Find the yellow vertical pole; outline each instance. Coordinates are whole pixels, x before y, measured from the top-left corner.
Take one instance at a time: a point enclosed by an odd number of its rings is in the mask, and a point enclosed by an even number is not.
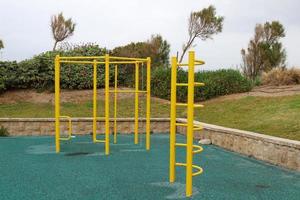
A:
[[[114,72],[115,70],[114,90],[114,143],[117,143],[117,120],[116,122],[117,114],[117,83],[118,71],[118,67],[119,66],[115,65],[115,69]]]
[[[110,129],[109,131],[110,126],[109,121],[109,54],[106,54],[105,57],[105,154],[108,155],[109,153],[109,135]]]
[[[94,60],[93,67],[93,142],[96,142],[96,138],[97,134],[96,136],[97,126],[97,65],[96,60]]]
[[[176,57],[172,57],[171,64],[171,99],[170,124],[170,157],[169,176],[169,180],[172,184],[175,180],[175,172],[176,168],[175,164],[176,158],[176,151],[175,147],[176,139],[176,95],[177,91],[176,91],[177,71],[177,59]]]
[[[60,118],[59,120],[60,114],[60,56],[58,55],[56,55],[55,60],[55,137],[56,153],[59,153],[60,151],[60,143],[59,139],[60,135]]]
[[[151,58],[149,57],[147,57],[147,78],[146,89],[147,93],[146,96],[146,150],[150,150],[150,115],[151,109],[150,111],[151,95],[151,62]]]
[[[192,172],[193,154],[193,139],[194,109],[194,70],[195,52],[190,50],[189,54],[188,77],[188,89],[187,110],[187,138],[186,159],[186,196],[189,196],[188,197],[192,195],[192,176],[193,170]]]
[[[137,144],[138,144],[138,136],[139,126],[138,122],[139,106],[138,108],[139,102],[139,92],[138,94],[139,88],[139,64],[137,63],[135,63],[135,122],[134,139],[134,143]]]

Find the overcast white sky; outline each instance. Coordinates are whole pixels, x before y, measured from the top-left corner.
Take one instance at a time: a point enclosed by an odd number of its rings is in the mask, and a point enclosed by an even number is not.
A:
[[[240,49],[246,47],[250,39],[253,35],[255,24],[278,19],[284,26],[286,30],[286,37],[283,42],[288,54],[288,66],[300,66],[299,50],[300,46],[300,1],[296,0],[225,0],[221,1],[195,0],[106,0],[0,0],[0,37],[4,42],[5,47],[0,54],[0,58],[6,60],[22,60],[44,51],[52,49],[53,43],[50,28],[50,17],[62,11],[66,17],[72,17],[77,24],[75,34],[67,41],[72,43],[91,42],[110,49],[131,42],[147,40],[153,34],[161,34],[171,45],[171,55],[175,55],[177,50],[181,50],[182,45],[187,38],[187,21],[190,12],[204,8],[211,4],[215,5],[218,14],[225,17],[223,32],[214,37],[214,40],[204,41],[197,40],[195,49],[198,57],[206,61],[208,69],[235,67],[241,63]]]

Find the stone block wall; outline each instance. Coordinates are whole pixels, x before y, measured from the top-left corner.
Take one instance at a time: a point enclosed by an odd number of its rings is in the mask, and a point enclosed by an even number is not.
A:
[[[24,136],[55,135],[55,120],[52,118],[0,118],[0,126],[7,128],[11,136]],[[72,124],[73,134],[88,134],[92,132],[92,118],[72,118]],[[151,118],[151,131],[154,133],[163,133],[169,132],[169,119]],[[134,132],[134,118],[118,118],[117,121],[117,132],[128,134]],[[105,125],[104,120],[99,120],[97,123],[97,130],[99,134],[103,134],[105,132],[104,125]],[[61,119],[61,134],[67,134],[68,128],[68,123],[65,119]],[[139,132],[144,133],[146,124],[144,119],[139,119]],[[113,132],[114,126],[112,119],[110,122],[110,132]]]
[[[204,129],[203,131],[196,131],[194,137],[197,139],[210,139],[213,144],[222,148],[255,158],[266,162],[284,167],[295,170],[300,171],[300,141],[296,141],[287,139],[280,138],[252,132],[235,129],[227,128],[223,127],[199,122],[196,121],[193,123],[202,125]],[[184,134],[186,133],[186,127],[178,127],[177,132]],[[178,122],[186,123],[186,119],[178,119]]]

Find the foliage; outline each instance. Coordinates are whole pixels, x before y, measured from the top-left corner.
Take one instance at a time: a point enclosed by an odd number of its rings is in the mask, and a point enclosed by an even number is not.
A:
[[[198,101],[210,99],[214,97],[235,93],[246,92],[252,90],[252,85],[251,81],[241,75],[238,71],[230,69],[227,70],[223,69],[224,70],[210,71],[202,71],[195,73],[195,81],[205,83],[205,87],[195,87],[195,101]],[[151,86],[153,95],[165,99],[170,99],[170,90],[171,68],[157,68],[152,74]],[[187,87],[179,87],[177,91],[177,100],[183,102],[187,100]],[[177,73],[177,82],[187,82],[188,73],[180,68]]]
[[[241,51],[243,61],[242,70],[245,75],[253,80],[258,76],[264,71],[268,71],[274,68],[279,67],[285,67],[286,54],[285,50],[282,46],[282,44],[279,40],[285,36],[284,26],[277,21],[270,22],[272,23],[267,22],[263,25],[260,24],[256,25],[254,38],[249,43],[247,50],[243,49]]]
[[[187,42],[183,46],[183,51],[179,61],[182,62],[184,56],[187,51],[192,45],[195,39],[198,38],[204,41],[208,39],[212,39],[212,36],[221,32],[222,32],[224,17],[220,16],[216,16],[216,10],[214,6],[211,5],[207,8],[205,8],[200,11],[196,12],[191,12],[189,20],[188,28],[189,38]]]
[[[124,46],[118,47],[112,50],[112,55],[117,56],[127,57],[142,58],[151,57],[151,65],[152,69],[160,66],[167,67],[169,63],[170,44],[159,35],[152,35],[150,39],[145,42],[130,43],[130,44]],[[119,76],[118,74],[118,79],[126,86],[133,86],[134,82],[134,74],[135,68],[131,65],[124,65],[118,70]],[[143,66],[141,71],[145,69],[146,66]]]
[[[0,129],[0,137],[5,137],[9,136],[9,132],[8,131],[5,127],[1,126]]]
[[[10,88],[10,86],[14,86],[12,87],[19,85],[18,79],[19,77],[19,71],[17,63],[15,61],[11,62],[5,61],[6,62],[0,61],[0,93],[5,91],[5,90]],[[20,86],[22,85],[20,82]]]
[[[120,56],[141,57],[151,56],[153,61],[152,67],[160,65],[164,66],[168,65],[169,45],[161,36],[157,35],[152,37],[147,42],[133,43],[124,47],[116,48],[113,53],[107,49],[94,44],[88,44],[74,45],[62,42],[57,51],[51,51],[45,52],[26,60],[19,62],[0,62],[1,71],[0,72],[0,93],[8,89],[30,88],[34,88],[40,91],[48,89],[52,90],[54,85],[54,61],[55,55],[68,56],[96,56],[103,55],[107,53]],[[92,81],[93,69],[91,65],[77,64],[62,64],[61,71],[61,88],[68,89],[88,89],[92,88]],[[118,84],[122,86],[133,86],[134,82],[134,67],[130,66],[119,67]],[[104,87],[104,65],[99,65],[97,79],[98,87]],[[114,85],[114,68],[110,67],[110,83]],[[140,71],[144,77],[140,78],[145,80],[146,73],[145,70],[146,66],[144,65]],[[136,52],[140,54],[133,55]],[[132,49],[127,47],[135,47]]]
[[[276,86],[281,85],[285,85],[300,84],[300,69],[298,68],[285,69],[281,68],[275,68],[271,70],[271,71],[263,73],[262,76],[262,81],[263,85],[274,85]]]
[[[4,45],[2,40],[0,40],[0,49],[4,48]]]
[[[2,79],[0,78],[0,91],[7,89],[34,88],[39,90],[52,89],[54,85],[54,59],[55,55],[59,54],[63,56],[77,56],[75,55],[91,56],[102,55],[108,52],[108,50],[104,48],[101,48],[97,45],[89,44],[79,46],[73,46],[68,49],[64,50],[62,48],[58,51],[50,51],[37,55],[30,59],[19,62],[0,62],[0,68],[1,70],[0,75],[2,75]],[[88,65],[68,64],[63,64],[61,68],[61,88],[70,89],[83,89],[92,87],[92,67]],[[104,66],[99,66],[98,70],[98,85],[99,87],[103,86],[103,76]],[[1,84],[1,79],[4,83]]]
[[[133,42],[127,45],[118,47],[112,50],[112,55],[119,56],[128,57],[139,58],[143,58],[150,57],[152,61],[152,67],[164,66],[168,66],[169,62],[170,45],[167,41],[163,39],[161,35],[152,35],[150,39],[145,42],[141,42],[133,43]]]
[[[65,19],[62,12],[57,15],[52,16],[51,21],[51,28],[53,36],[53,37],[55,41],[53,49],[54,50],[56,49],[57,43],[63,41],[67,38],[73,35],[75,28],[76,24],[73,22],[71,18],[70,18],[66,20]]]

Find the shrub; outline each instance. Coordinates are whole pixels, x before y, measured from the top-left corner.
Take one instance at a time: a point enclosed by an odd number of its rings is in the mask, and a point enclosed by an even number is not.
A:
[[[1,126],[0,129],[0,137],[5,137],[9,136],[9,132],[8,131],[5,127]]]
[[[277,86],[281,85],[285,85],[300,84],[300,69],[298,68],[285,69],[283,68],[275,68],[270,71],[262,74],[262,84],[265,85],[273,85]]]
[[[240,72],[235,70],[229,69],[224,70],[210,71],[203,71],[195,73],[195,81],[205,83],[205,87],[195,87],[195,101],[206,100],[218,96],[250,91],[253,86],[251,81],[246,78],[242,76]],[[162,98],[170,100],[170,90],[171,72],[171,68],[159,68],[154,70],[152,74],[151,86],[153,95]],[[183,102],[187,102],[187,87],[177,87],[177,100]],[[187,82],[188,75],[186,71],[179,69],[177,75],[177,82]]]

